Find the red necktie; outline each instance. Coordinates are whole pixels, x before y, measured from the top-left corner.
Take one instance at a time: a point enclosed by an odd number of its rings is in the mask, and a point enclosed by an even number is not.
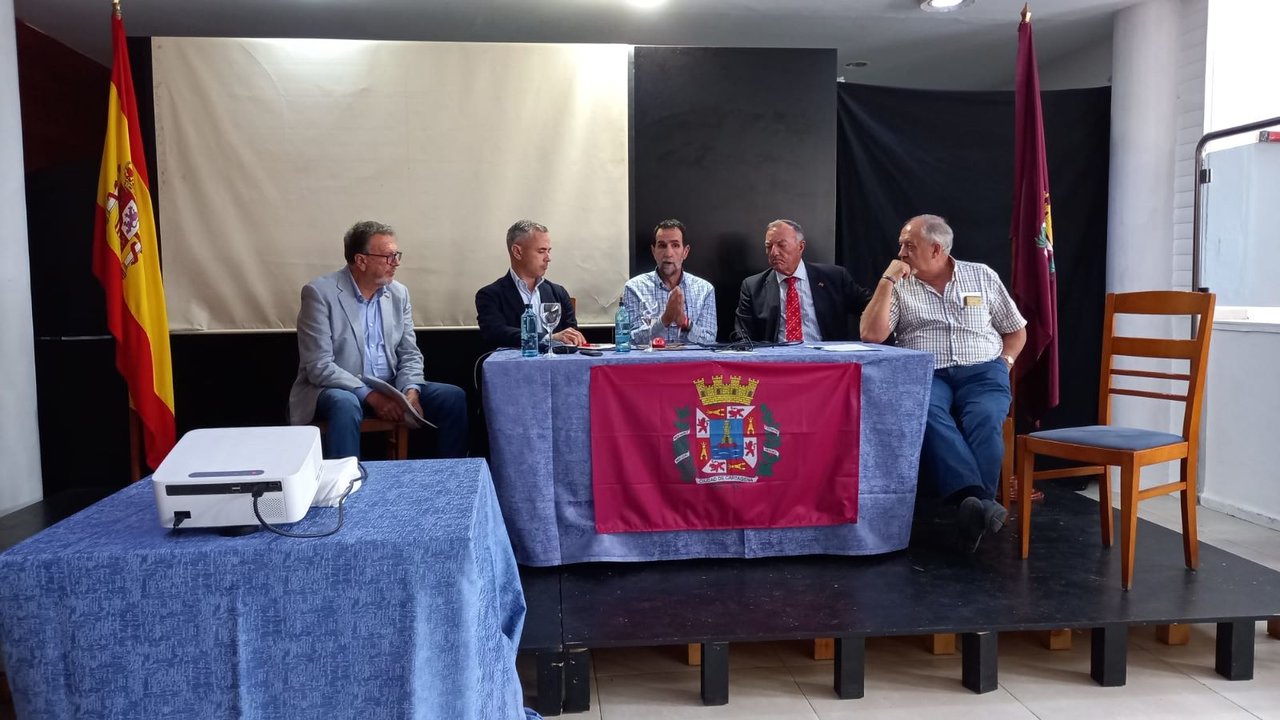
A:
[[[785,320],[785,341],[790,342],[803,340],[803,332],[801,318],[800,298],[796,286],[797,278],[792,276],[785,279],[787,286]]]

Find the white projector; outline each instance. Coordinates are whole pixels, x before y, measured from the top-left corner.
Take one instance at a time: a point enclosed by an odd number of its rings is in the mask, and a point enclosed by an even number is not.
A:
[[[152,476],[160,524],[165,528],[259,526],[253,507],[253,495],[259,493],[258,508],[264,520],[272,524],[297,522],[305,516],[315,496],[322,466],[320,434],[315,426],[287,426],[208,429],[193,430],[183,436]]]

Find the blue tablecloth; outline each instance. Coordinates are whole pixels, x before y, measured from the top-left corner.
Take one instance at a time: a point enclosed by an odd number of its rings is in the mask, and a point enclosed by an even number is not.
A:
[[[930,354],[887,347],[868,352],[838,353],[792,346],[760,349],[750,355],[688,351],[607,353],[597,358],[575,355],[523,359],[517,350],[494,353],[484,363],[484,406],[488,425],[494,481],[517,559],[523,564],[543,566],[593,561],[636,561],[718,557],[756,557],[813,554],[864,555],[903,549],[908,543],[933,362]],[[862,364],[862,413],[858,524],[777,529],[596,534],[592,494],[589,399],[589,368],[601,363],[684,362],[709,360],[767,362],[856,362]]]
[[[349,499],[345,527],[334,536],[307,541],[262,533],[231,539],[206,530],[166,531],[159,526],[151,481],[138,482],[0,555],[0,639],[18,716],[25,719],[187,718],[424,719],[524,719],[514,659],[526,609],[516,569],[484,460],[368,462],[369,481]],[[337,509],[314,509],[291,530],[315,533],[334,526]]]

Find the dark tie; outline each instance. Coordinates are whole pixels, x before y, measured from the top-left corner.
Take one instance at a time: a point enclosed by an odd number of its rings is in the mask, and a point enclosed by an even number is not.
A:
[[[787,286],[785,318],[785,341],[790,342],[803,340],[803,332],[801,318],[801,311],[799,294],[796,287],[797,278],[793,276],[785,278]]]

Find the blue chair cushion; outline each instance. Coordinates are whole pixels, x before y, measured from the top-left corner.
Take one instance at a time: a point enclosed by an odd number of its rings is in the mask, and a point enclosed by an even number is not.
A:
[[[1052,441],[1119,450],[1137,451],[1184,442],[1184,438],[1180,435],[1143,429],[1117,426],[1093,425],[1034,432],[1029,434],[1030,437]]]

